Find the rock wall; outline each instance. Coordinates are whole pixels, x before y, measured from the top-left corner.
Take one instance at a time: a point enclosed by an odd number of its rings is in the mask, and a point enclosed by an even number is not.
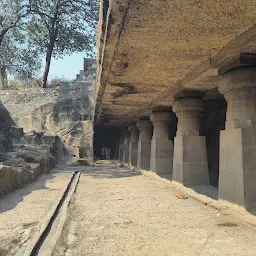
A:
[[[38,132],[45,132],[50,134],[59,136],[71,155],[77,157],[87,158],[89,161],[93,161],[93,128],[94,108],[94,90],[95,86],[93,82],[85,79],[84,80],[81,75],[74,82],[62,84],[59,88],[49,89],[32,89],[10,90],[0,91],[0,99],[10,114],[10,117],[16,125],[23,127],[25,132],[30,132],[34,130]]]
[[[10,138],[9,132],[11,128],[12,125],[14,125],[14,122],[11,117],[8,111],[2,103],[0,101],[0,152],[6,152],[12,149],[12,144]]]
[[[89,164],[94,160],[93,153],[93,124],[95,100],[95,86],[94,82],[96,75],[96,68],[95,60],[85,59],[84,70],[81,71],[76,80],[70,83],[63,83],[59,88],[50,88],[42,89],[34,88],[15,90],[0,90],[0,197],[15,189],[21,187],[25,184],[34,180],[41,174],[50,171],[58,160],[64,160],[63,156],[68,154],[76,160],[76,164]]]
[[[39,176],[43,173],[48,173],[54,166],[59,157],[63,154],[64,149],[62,144],[57,136],[52,136],[34,132],[29,134],[23,134],[22,128],[12,127],[11,130],[10,136],[13,140],[13,150],[10,152],[0,154],[0,197],[16,189],[21,187],[26,184],[35,180]]]

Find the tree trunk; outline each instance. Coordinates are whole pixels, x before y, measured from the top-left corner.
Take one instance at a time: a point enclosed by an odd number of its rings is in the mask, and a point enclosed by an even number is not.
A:
[[[8,87],[8,83],[6,70],[4,66],[2,65],[0,65],[0,89],[6,89]]]
[[[43,78],[43,88],[46,88],[48,77],[50,69],[52,54],[54,46],[54,41],[51,41],[49,45],[49,46],[46,56],[46,61],[44,73]]]

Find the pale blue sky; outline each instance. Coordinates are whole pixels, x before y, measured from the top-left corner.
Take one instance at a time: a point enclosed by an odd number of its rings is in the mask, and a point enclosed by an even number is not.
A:
[[[84,69],[83,68],[83,58],[86,57],[86,53],[82,52],[83,53],[77,53],[70,55],[72,56],[67,56],[62,59],[58,59],[58,60],[53,59],[51,63],[50,75],[50,79],[57,77],[60,78],[70,79],[72,80],[76,78],[76,74],[79,74],[80,70]]]

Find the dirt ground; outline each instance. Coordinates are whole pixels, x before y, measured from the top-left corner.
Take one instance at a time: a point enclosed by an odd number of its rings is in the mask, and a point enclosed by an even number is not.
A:
[[[124,255],[155,256],[187,256],[207,256],[211,255],[240,256],[256,256],[256,228],[225,212],[220,212],[193,199],[178,199],[173,195],[177,192],[175,187],[153,177],[141,175],[124,168],[120,168],[108,162],[91,167],[83,167],[79,184],[70,204],[69,215],[62,237],[57,246],[54,255],[77,256],[89,255],[120,256]],[[44,219],[49,211],[56,202],[71,177],[71,170],[60,169],[49,175],[43,175],[39,180],[0,199],[0,256],[21,256],[32,239],[38,231]]]
[[[175,190],[172,186],[155,179],[148,177],[111,165],[98,165],[97,167],[89,168],[81,175],[79,184],[70,209],[70,217],[67,223],[62,240],[55,255],[77,256],[86,255],[92,256],[96,255],[113,256],[126,255],[182,256],[204,255],[256,256],[256,228],[252,227],[229,215],[220,214],[214,209],[190,198],[184,200],[174,197]]]
[[[54,172],[48,175],[43,175],[35,182],[30,184],[23,188],[17,190],[0,199],[0,256],[14,256],[22,256],[29,242],[36,234],[40,228],[42,222],[56,201],[67,184],[71,176],[70,172],[64,172],[60,169],[58,174]]]

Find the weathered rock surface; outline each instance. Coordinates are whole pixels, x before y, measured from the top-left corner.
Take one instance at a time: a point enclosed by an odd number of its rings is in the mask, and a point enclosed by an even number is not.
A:
[[[14,122],[10,116],[9,112],[8,111],[0,101],[0,152],[6,152],[12,148],[12,145],[9,134],[9,131]]]
[[[21,187],[26,184],[35,180],[39,176],[43,173],[49,173],[63,153],[63,147],[60,142],[59,138],[56,136],[52,136],[42,133],[33,132],[29,134],[24,134],[24,138],[20,137],[28,144],[22,145],[18,144],[14,147],[15,151],[1,154],[0,159],[3,163],[0,167],[0,197],[6,194],[9,192]],[[19,143],[18,137],[15,137],[16,142]]]
[[[24,132],[22,127],[16,126],[11,126],[9,132],[10,138],[12,142],[12,143],[17,144],[15,143],[20,143],[22,138],[24,137]]]
[[[90,166],[91,164],[89,160],[88,162],[88,159],[81,158],[77,158],[75,157],[71,159],[68,163],[69,166]]]
[[[11,127],[11,138],[14,144],[19,144],[22,137],[22,129],[17,126],[23,127],[25,132],[24,138],[26,143],[36,145],[39,143],[45,145],[49,144],[55,135],[59,136],[62,142],[67,149],[66,153],[76,157],[85,157],[93,161],[93,125],[92,121],[94,113],[94,83],[92,79],[87,80],[82,79],[80,74],[80,78],[72,83],[63,85],[58,88],[50,89],[33,89],[21,90],[17,92],[13,91],[0,92],[0,97],[10,112],[12,117],[18,124]],[[19,107],[22,103],[22,108]]]
[[[79,161],[75,161],[77,165],[89,165],[93,160],[93,123],[95,91],[94,80],[96,76],[96,71],[95,60],[87,60],[83,70],[74,82],[61,84],[59,88],[51,88],[43,89],[33,88],[17,90],[6,90],[0,91],[0,99],[3,103],[0,107],[0,160],[3,164],[1,168],[0,179],[0,196],[33,180],[42,173],[47,173],[64,154],[78,158],[83,158]]]
[[[41,174],[39,168],[30,166],[31,165],[24,164],[23,168],[21,165],[17,166],[7,166],[1,165],[0,168],[0,196],[2,196],[13,190],[21,187],[29,182],[33,181]]]
[[[84,158],[88,159],[89,162],[93,162],[94,157],[93,156],[93,129],[94,131],[93,123],[90,121],[80,121],[75,123],[71,126],[67,128],[63,129],[62,129],[56,134],[58,135],[65,146],[69,151],[69,152],[73,157]]]

